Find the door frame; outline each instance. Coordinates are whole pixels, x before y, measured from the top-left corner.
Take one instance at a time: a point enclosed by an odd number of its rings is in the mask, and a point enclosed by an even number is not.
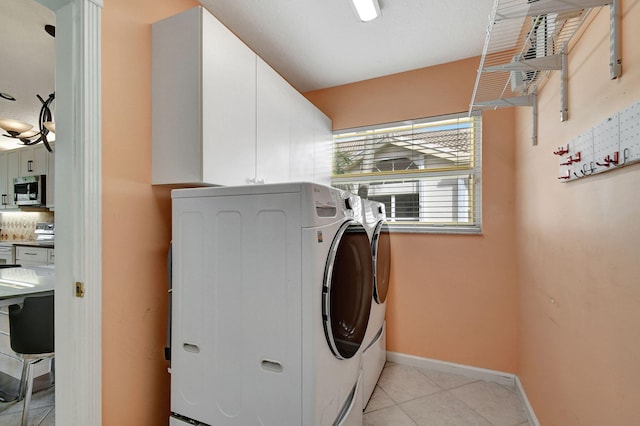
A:
[[[57,424],[75,426],[87,425],[98,426],[102,425],[102,349],[101,316],[102,294],[101,143],[101,20],[102,0],[36,0],[56,13],[55,70],[56,110],[55,183],[56,205],[55,352],[56,385],[55,396]],[[78,282],[85,288],[83,298],[75,295]]]

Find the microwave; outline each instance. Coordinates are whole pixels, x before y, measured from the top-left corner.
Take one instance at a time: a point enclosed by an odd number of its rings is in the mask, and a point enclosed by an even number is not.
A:
[[[14,201],[17,206],[44,206],[46,203],[46,175],[35,175],[33,176],[29,176],[17,177],[13,179],[14,191]]]

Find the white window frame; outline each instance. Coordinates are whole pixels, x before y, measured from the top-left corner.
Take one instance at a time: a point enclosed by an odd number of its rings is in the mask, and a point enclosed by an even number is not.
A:
[[[382,173],[352,174],[332,174],[332,185],[336,186],[360,183],[379,182],[388,182],[400,180],[408,180],[428,177],[449,176],[453,177],[467,175],[473,176],[473,196],[471,202],[473,215],[475,222],[469,225],[447,223],[443,224],[431,223],[404,222],[393,221],[393,211],[387,212],[389,229],[394,232],[453,234],[482,234],[482,160],[481,156],[482,148],[482,119],[481,112],[475,112],[472,116],[480,118],[473,137],[473,148],[471,166],[467,169],[455,168],[457,169],[431,171],[423,169],[416,170],[415,172],[407,170],[397,173],[386,172]],[[334,154],[336,150],[336,138],[346,134],[428,123],[434,123],[446,120],[468,118],[467,112],[433,117],[338,130],[334,131]]]

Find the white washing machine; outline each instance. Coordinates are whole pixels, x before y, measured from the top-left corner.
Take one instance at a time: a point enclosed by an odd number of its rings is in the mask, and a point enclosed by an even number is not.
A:
[[[373,270],[369,239],[361,221],[359,198],[325,186],[304,183],[173,190],[172,195],[172,271],[171,426],[200,425],[362,425],[362,401],[360,397],[362,348],[371,309]]]
[[[389,284],[390,266],[390,245],[389,230],[386,221],[385,207],[383,203],[362,199],[363,222],[370,241],[374,272],[373,291],[373,297],[370,318],[363,345],[363,376],[362,391],[363,407],[367,405],[386,362],[386,325],[385,321],[386,309],[386,301]]]

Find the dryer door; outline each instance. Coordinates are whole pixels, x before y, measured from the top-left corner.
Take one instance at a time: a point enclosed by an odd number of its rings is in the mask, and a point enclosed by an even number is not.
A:
[[[384,303],[386,299],[389,285],[390,267],[390,235],[388,225],[381,220],[377,225],[373,234],[371,246],[373,256],[374,268],[374,300],[379,304]]]
[[[373,267],[371,251],[368,236],[363,226],[354,222],[346,222],[339,230],[334,239],[326,266],[323,287],[323,320],[325,334],[330,347],[335,356],[340,359],[348,359],[355,355],[363,342],[370,314],[373,288]]]

